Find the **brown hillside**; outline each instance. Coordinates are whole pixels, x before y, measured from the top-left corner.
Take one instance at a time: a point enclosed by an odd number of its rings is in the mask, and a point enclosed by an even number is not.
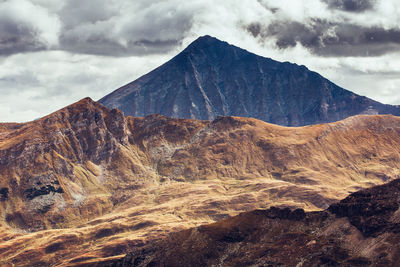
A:
[[[248,212],[210,225],[206,225],[172,234],[160,242],[150,244],[144,248],[135,250],[124,258],[111,264],[116,267],[131,266],[162,266],[166,267],[201,266],[363,266],[399,266],[400,248],[400,226],[399,222],[400,186],[400,179],[388,184],[357,192],[345,199],[333,205],[327,211],[310,212],[306,213],[301,208],[296,210],[273,208]]]
[[[124,117],[120,111],[108,109],[87,98],[39,120],[23,124],[0,124],[0,241],[0,264],[13,263],[19,266],[46,265],[68,265],[91,264],[95,261],[107,261],[109,257],[122,257],[131,245],[141,246],[150,240],[161,238],[169,232],[208,223],[249,210],[278,206],[319,210],[357,190],[400,177],[400,118],[391,116],[357,116],[335,123],[295,128],[281,127],[253,119],[234,117],[220,117],[212,122],[204,121],[171,119],[160,115],[153,115],[142,118]]]

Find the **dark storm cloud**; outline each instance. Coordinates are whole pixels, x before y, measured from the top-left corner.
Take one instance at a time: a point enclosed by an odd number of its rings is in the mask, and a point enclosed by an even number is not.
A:
[[[179,46],[184,39],[191,35],[196,35],[195,31],[206,20],[194,18],[203,17],[209,19],[207,15],[211,12],[210,4],[205,1],[199,5],[195,0],[192,4],[185,4],[178,0],[163,1],[159,0],[152,0],[150,5],[148,0],[125,1],[121,0],[97,0],[87,1],[75,0],[61,1],[58,8],[46,8],[47,0],[26,0],[0,1],[0,11],[2,3],[17,13],[6,16],[8,11],[0,12],[0,56],[22,52],[43,50],[49,48],[83,54],[114,56],[137,56],[166,53]],[[273,19],[266,24],[259,19],[243,27],[260,41],[266,38],[275,38],[277,47],[281,49],[289,48],[301,44],[315,54],[325,56],[371,56],[380,55],[399,49],[399,29],[380,26],[365,26],[348,23],[349,19],[343,19],[341,23],[329,22],[341,11],[346,11],[345,16],[356,16],[350,12],[361,13],[370,10],[375,10],[379,0],[317,0],[312,4],[304,1],[303,6],[307,6],[302,15],[312,13],[311,17],[301,16],[294,18],[287,8],[292,6],[288,1],[258,0],[256,1]],[[52,24],[51,20],[38,26],[35,21],[44,17],[59,20],[60,28],[52,32],[49,43],[46,25]],[[321,19],[313,8],[317,4],[330,9],[332,18]],[[208,23],[224,24],[217,19],[237,16],[228,12],[222,12],[220,17],[214,18]],[[15,14],[24,14],[22,4],[25,5],[25,10],[38,9],[31,13],[34,18],[30,19],[25,15],[15,20]],[[43,3],[40,7],[35,2]],[[245,11],[245,4],[240,8]]]
[[[42,50],[46,48],[46,44],[42,41],[40,39],[38,32],[29,25],[17,23],[10,18],[6,17],[0,17],[0,55],[6,55],[30,51],[37,51]]]
[[[59,13],[63,25],[60,37],[60,45],[63,50],[78,53],[114,56],[144,55],[165,53],[176,47],[186,36],[187,31],[192,27],[192,10],[188,11],[179,7],[172,2],[155,1],[152,5],[146,5],[144,0],[128,4],[123,11],[117,7],[118,1],[97,0],[95,5],[91,2],[84,2],[76,0],[71,0]]]
[[[281,21],[272,23],[267,26],[263,26],[258,23],[249,24],[246,28],[252,35],[262,41],[268,38],[275,38],[275,43],[278,48],[283,49],[294,47],[298,44],[300,44],[308,49],[313,53],[320,56],[379,56],[391,52],[400,50],[400,29],[386,29],[378,27],[366,27],[353,24],[328,22],[327,20],[314,19],[307,24],[291,21],[283,22]]]
[[[327,4],[329,8],[334,9],[350,12],[362,12],[373,9],[376,3],[376,0],[321,0]]]
[[[57,43],[57,39],[58,21],[56,17],[52,15],[45,9],[39,6],[37,6],[26,0],[0,1],[0,55],[9,55],[19,53],[44,50]]]
[[[38,5],[32,0],[0,1],[0,55],[11,55],[16,53],[37,51],[49,49],[62,50],[74,53],[113,56],[122,56],[160,54],[170,51],[179,45],[193,25],[193,17],[198,10],[194,6],[181,4],[178,0],[170,1],[163,1],[153,0],[150,5],[146,0],[131,1],[111,0],[95,0],[91,1],[71,0],[59,4],[59,8],[50,8],[45,5]]]

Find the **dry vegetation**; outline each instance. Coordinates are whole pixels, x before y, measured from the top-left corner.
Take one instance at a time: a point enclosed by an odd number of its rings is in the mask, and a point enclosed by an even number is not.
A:
[[[281,127],[253,119],[233,117],[221,117],[213,121],[180,120],[154,115],[143,118],[124,117],[119,110],[109,110],[87,98],[79,102],[41,119],[24,124],[0,124],[0,194],[0,215],[0,264],[14,264],[22,266],[58,265],[62,266],[85,265],[91,266],[96,262],[106,262],[125,255],[129,248],[143,246],[146,242],[164,237],[167,233],[212,222],[245,211],[273,206],[299,207],[309,211],[319,210],[357,190],[400,177],[400,118],[391,116],[358,116],[334,123],[295,128]]]
[[[356,267],[379,266],[398,266],[400,253],[399,213],[400,195],[400,179],[387,184],[370,188],[354,193],[345,199],[332,205],[326,211],[306,212],[301,209],[291,210],[287,208],[282,209],[273,207],[267,210],[258,210],[244,213],[215,223],[173,233],[161,241],[149,244],[144,248],[135,249],[124,258],[112,262],[114,267],[135,266],[256,266],[348,266]]]

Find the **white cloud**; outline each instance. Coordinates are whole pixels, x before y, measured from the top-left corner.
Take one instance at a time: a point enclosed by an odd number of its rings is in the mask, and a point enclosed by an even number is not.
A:
[[[41,43],[47,47],[53,47],[58,45],[58,37],[60,29],[60,22],[58,16],[42,6],[33,4],[32,2],[25,0],[14,0],[10,1],[0,2],[0,19],[3,25],[0,38],[2,42],[0,49],[4,46],[15,45],[15,39],[19,38],[21,34],[32,34],[31,37],[37,39],[36,41]],[[24,43],[19,43],[18,45],[24,46]],[[25,38],[26,41],[32,41],[26,38]]]
[[[0,92],[2,96],[0,100],[0,121],[28,121],[40,117],[88,96],[96,100],[117,88],[137,78],[168,60],[168,56],[129,57],[125,58],[103,57],[88,55],[74,55],[63,51],[45,52],[12,55],[2,61],[0,71]]]

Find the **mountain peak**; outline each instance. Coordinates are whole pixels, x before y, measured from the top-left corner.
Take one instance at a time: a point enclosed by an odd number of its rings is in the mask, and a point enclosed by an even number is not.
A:
[[[201,52],[199,51],[205,52],[208,54],[216,51],[221,52],[220,50],[226,49],[227,48],[231,46],[226,42],[220,40],[216,38],[209,35],[205,35],[200,37],[199,37],[190,44],[189,45],[182,53],[183,54],[189,53],[190,54],[196,53]]]
[[[400,107],[385,105],[362,96],[357,95],[334,84],[317,73],[310,71],[305,67],[286,62],[282,63],[252,53],[211,36],[206,35],[198,38],[179,54],[165,64],[144,76],[124,86],[101,99],[99,102],[110,108],[118,108],[128,115],[140,117],[155,113],[176,118],[188,118],[206,120],[212,120],[220,116],[230,116],[251,117],[275,124],[286,126],[297,126],[342,120],[350,116],[361,114],[387,114],[400,115]]]
[[[221,41],[215,37],[208,35],[204,35],[199,37],[195,40],[195,42],[197,41],[201,42],[199,41],[205,41],[210,40],[208,41],[212,40],[216,40]]]
[[[199,37],[190,44],[209,44],[207,45],[214,43],[227,43],[225,42],[220,40],[215,37],[208,35],[204,35]]]

